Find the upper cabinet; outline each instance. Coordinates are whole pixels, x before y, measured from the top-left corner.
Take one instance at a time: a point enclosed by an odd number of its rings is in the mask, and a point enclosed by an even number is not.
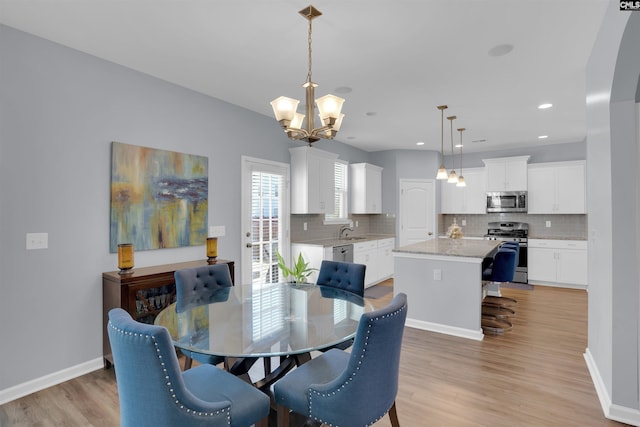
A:
[[[291,214],[323,214],[333,210],[335,193],[334,170],[334,163],[338,156],[337,154],[319,150],[309,146],[289,148],[291,159]]]
[[[382,212],[382,168],[378,166],[366,163],[355,163],[350,165],[350,177],[351,213],[356,214],[376,214]]]
[[[528,165],[528,214],[586,214],[586,198],[585,161],[546,163]]]
[[[527,191],[527,163],[530,156],[522,156],[518,157],[513,157],[493,159],[482,159],[486,166],[487,180],[486,191]]]
[[[458,187],[454,184],[450,184],[445,181],[441,181],[441,213],[446,214],[459,214],[463,213],[474,214],[482,214],[486,213],[486,179],[485,168],[471,168],[467,169],[463,169],[462,173],[465,179],[466,187]]]

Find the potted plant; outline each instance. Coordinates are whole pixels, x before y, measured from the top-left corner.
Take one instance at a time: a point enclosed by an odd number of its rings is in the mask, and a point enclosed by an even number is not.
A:
[[[286,263],[284,259],[280,253],[276,251],[278,262],[278,266],[282,272],[285,279],[291,277],[290,281],[293,283],[306,283],[306,280],[311,273],[318,269],[309,267],[309,263],[305,261],[301,253],[300,252],[295,264],[291,268],[287,267]]]

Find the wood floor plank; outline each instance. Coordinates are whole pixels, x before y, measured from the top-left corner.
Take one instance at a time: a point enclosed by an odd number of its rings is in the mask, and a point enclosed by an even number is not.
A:
[[[533,290],[503,289],[503,294],[518,300],[515,317],[510,318],[514,330],[498,336],[486,336],[482,342],[409,328],[405,329],[401,359],[399,390],[396,402],[401,426],[490,427],[537,426],[624,426],[604,417],[583,357],[587,342],[587,292],[580,290],[535,286]],[[48,389],[0,406],[0,423],[1,427],[52,426],[119,426],[118,397],[114,374],[111,369],[97,371]],[[394,295],[390,293],[378,299],[370,300],[377,308],[388,304]],[[388,417],[383,417],[374,427],[387,427],[391,425]],[[390,279],[381,286],[393,286]],[[420,302],[409,300],[409,304],[416,305]]]

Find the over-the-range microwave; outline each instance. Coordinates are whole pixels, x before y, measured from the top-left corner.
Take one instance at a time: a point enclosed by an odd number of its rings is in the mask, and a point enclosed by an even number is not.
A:
[[[502,191],[500,192],[486,192],[486,213],[519,212],[527,212],[527,191]]]

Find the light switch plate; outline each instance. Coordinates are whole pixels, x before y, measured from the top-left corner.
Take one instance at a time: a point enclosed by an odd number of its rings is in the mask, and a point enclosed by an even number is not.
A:
[[[48,249],[48,233],[26,233],[26,250],[41,249]]]
[[[210,226],[209,229],[209,236],[207,237],[224,237],[226,233],[226,229],[225,226]]]
[[[442,280],[442,270],[438,269],[434,269],[433,272],[433,279],[434,281],[438,281]]]

